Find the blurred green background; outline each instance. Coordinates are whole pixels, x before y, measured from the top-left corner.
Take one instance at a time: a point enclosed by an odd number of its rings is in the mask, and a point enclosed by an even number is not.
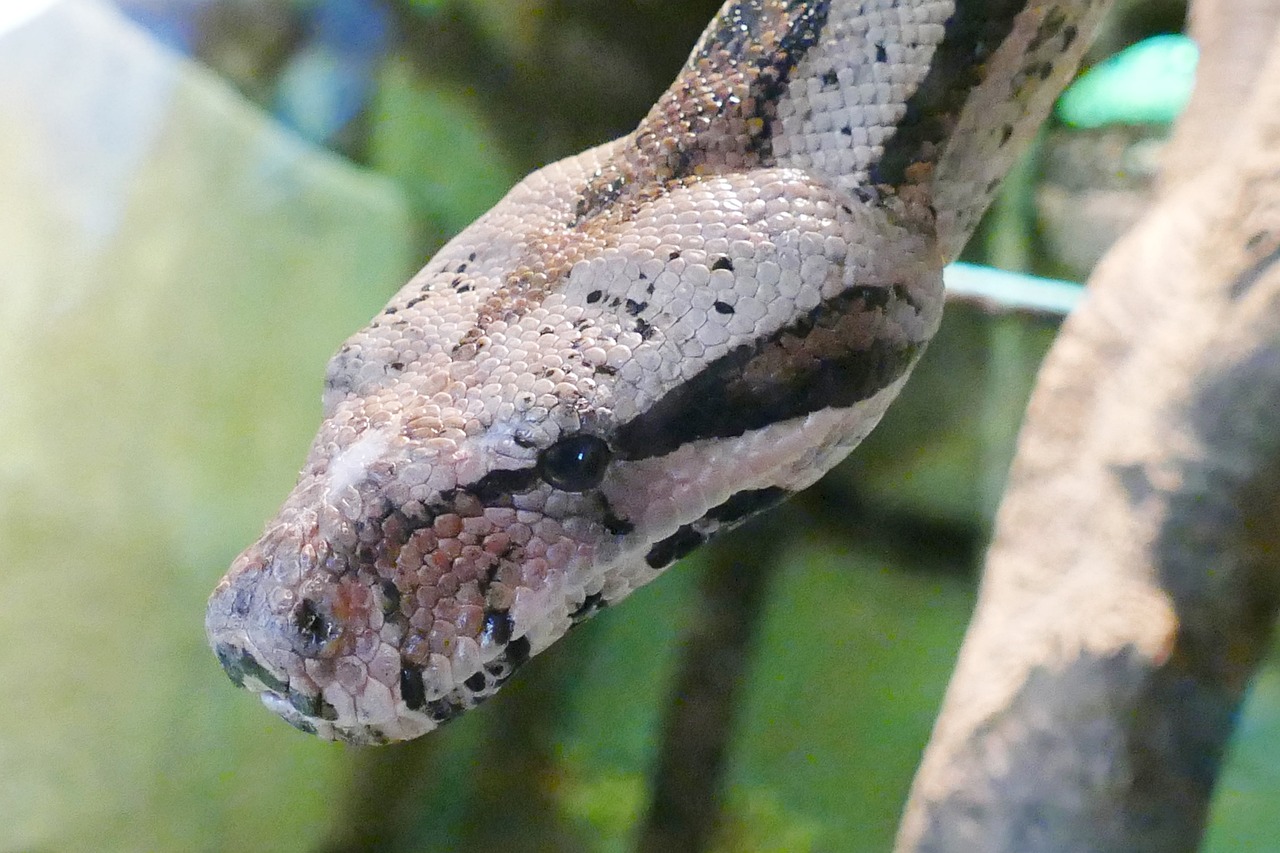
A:
[[[567,0],[185,0],[67,0],[0,17],[0,665],[0,850],[628,850],[658,844],[673,821],[723,851],[886,851],[972,605],[981,550],[1035,368],[1058,325],[1051,314],[958,302],[902,400],[852,459],[800,499],[697,555],[536,659],[491,703],[419,742],[371,750],[324,743],[291,730],[227,681],[203,642],[206,594],[287,493],[318,420],[324,361],[444,242],[533,167],[628,131],[673,75],[718,2]],[[1062,117],[1015,177],[969,252],[969,259],[1076,280],[1146,201],[1168,118],[1143,100],[1090,127]],[[1279,850],[1280,674],[1268,667],[1253,690],[1218,797],[1209,850]],[[1185,10],[1175,2],[1124,2],[1107,28],[1095,60],[1153,33],[1177,31]],[[1110,81],[1086,99],[1132,104],[1135,84]]]

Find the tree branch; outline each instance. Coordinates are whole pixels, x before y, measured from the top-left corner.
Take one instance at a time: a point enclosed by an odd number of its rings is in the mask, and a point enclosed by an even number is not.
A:
[[[1067,322],[1039,377],[988,556],[978,608],[911,796],[898,841],[899,851],[1182,851],[1197,847],[1221,758],[1244,690],[1266,648],[1280,599],[1280,243],[1280,12],[1247,2],[1249,26],[1223,27],[1205,46],[1205,69],[1193,108],[1177,131],[1176,153],[1191,140],[1215,139],[1192,160],[1178,153],[1165,192],[1144,220],[1106,258],[1093,276],[1085,302]],[[1249,100],[1233,93],[1234,78],[1214,71],[1227,64],[1262,67]],[[1192,21],[1231,21],[1230,10],[1215,6],[1197,12]],[[1241,102],[1228,134],[1216,98]]]

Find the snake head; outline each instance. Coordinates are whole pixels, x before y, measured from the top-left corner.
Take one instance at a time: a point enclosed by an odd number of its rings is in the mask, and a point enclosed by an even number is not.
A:
[[[815,165],[782,162],[781,85],[822,31],[826,4],[766,4],[759,13],[730,3],[677,82],[633,135],[537,171],[446,247],[329,364],[324,419],[297,485],[262,537],[238,558],[209,601],[206,633],[228,674],[292,724],[327,738],[370,744],[420,735],[493,694],[518,666],[600,608],[614,604],[710,537],[812,483],[866,436],[900,388],[941,319],[941,265],[930,206],[828,178]],[[845,78],[833,70],[809,69],[814,81]]]
[[[323,423],[295,488],[261,538],[240,556],[212,595],[205,627],[228,675],[295,726],[328,738],[371,744],[421,735],[492,695],[518,666],[591,614],[620,600],[708,538],[815,481],[870,431],[905,380],[941,316],[941,275],[928,240],[896,224],[890,212],[854,202],[792,170],[704,179],[647,201],[648,213],[632,222],[578,223],[565,235],[520,233],[510,224],[525,198],[545,193],[545,175],[538,172],[437,256],[372,323],[345,344],[328,367]],[[576,165],[584,186],[597,169],[589,159]],[[696,208],[705,222],[682,228],[681,215]],[[777,192],[792,198],[789,208],[766,203]],[[570,196],[561,203],[567,217],[577,207]]]
[[[640,579],[591,572],[618,551],[633,528],[613,515],[602,487],[613,461],[609,446],[577,412],[561,407],[560,417],[527,417],[483,425],[456,406],[443,410],[418,390],[406,395],[403,381],[338,404],[322,429],[299,483],[261,539],[239,556],[210,599],[205,627],[216,654],[232,681],[260,695],[265,705],[301,730],[355,743],[378,743],[418,736],[489,696],[532,654],[593,610],[596,602],[622,597]],[[405,408],[391,401],[403,394],[411,401]]]

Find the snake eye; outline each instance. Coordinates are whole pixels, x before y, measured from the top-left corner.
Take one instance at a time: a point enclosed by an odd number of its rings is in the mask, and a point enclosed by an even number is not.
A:
[[[612,453],[607,443],[597,436],[582,434],[564,438],[541,452],[538,459],[537,469],[540,477],[555,488],[570,492],[582,492],[597,487],[602,480],[612,457]]]

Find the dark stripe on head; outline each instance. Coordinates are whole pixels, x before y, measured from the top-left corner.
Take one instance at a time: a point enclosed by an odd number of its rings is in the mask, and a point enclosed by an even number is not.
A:
[[[762,132],[752,138],[748,150],[756,155],[761,165],[769,165],[773,162],[772,140],[775,130],[776,108],[790,84],[790,75],[820,38],[827,21],[830,5],[829,0],[818,2],[789,2],[785,4],[787,27],[772,54],[758,68],[749,90],[749,103],[754,103],[756,109],[746,118],[764,121]],[[753,32],[753,38],[763,38],[763,33]]]
[[[970,93],[983,82],[985,65],[992,53],[1010,34],[1016,16],[1026,5],[1024,0],[968,0],[956,3],[956,10],[946,23],[944,37],[937,47],[929,70],[919,86],[906,103],[906,113],[892,137],[886,142],[880,159],[871,166],[872,183],[899,186],[909,183],[908,170],[913,164],[936,163],[943,143],[949,138]]]
[[[513,494],[527,492],[536,487],[541,481],[536,467],[518,469],[497,469],[490,472],[474,483],[459,489],[474,496],[484,505],[492,505],[499,502]]]
[[[745,150],[756,155],[761,165],[768,165],[772,158],[771,140],[777,105],[790,83],[790,75],[820,38],[827,23],[830,1],[802,2],[798,0],[748,0],[731,5],[711,24],[696,48],[686,72],[697,70],[701,76],[706,70],[699,65],[709,65],[713,71],[722,71],[726,65],[747,84],[747,95],[739,100],[751,109],[740,111],[729,109],[720,101],[721,118],[731,122],[730,128],[714,129],[708,136],[713,136],[740,124],[736,131],[745,144]],[[752,120],[759,120],[758,132],[749,132]]]
[[[718,71],[724,55],[728,57],[732,67],[755,71],[771,68],[782,69],[788,74],[818,41],[827,22],[831,5],[830,0],[743,0],[731,4],[710,24],[695,47],[686,69],[696,68],[700,61],[709,60]]]
[[[772,162],[772,139],[777,104],[788,87],[792,72],[819,40],[827,21],[831,0],[746,0],[730,5],[706,30],[680,75],[636,130],[634,146],[625,148],[619,158],[603,166],[583,188],[574,209],[573,227],[625,200],[633,207],[643,203],[645,193],[696,174],[721,171],[741,163],[743,153],[761,166]]]
[[[846,407],[872,396],[902,376],[917,359],[923,345],[884,335],[884,314],[872,306],[884,303],[885,289],[854,287],[824,302],[796,322],[754,342],[738,346],[656,401],[648,410],[620,427],[612,442],[618,458],[639,459],[665,455],[690,442],[706,438],[739,436],[746,432],[831,407]]]

